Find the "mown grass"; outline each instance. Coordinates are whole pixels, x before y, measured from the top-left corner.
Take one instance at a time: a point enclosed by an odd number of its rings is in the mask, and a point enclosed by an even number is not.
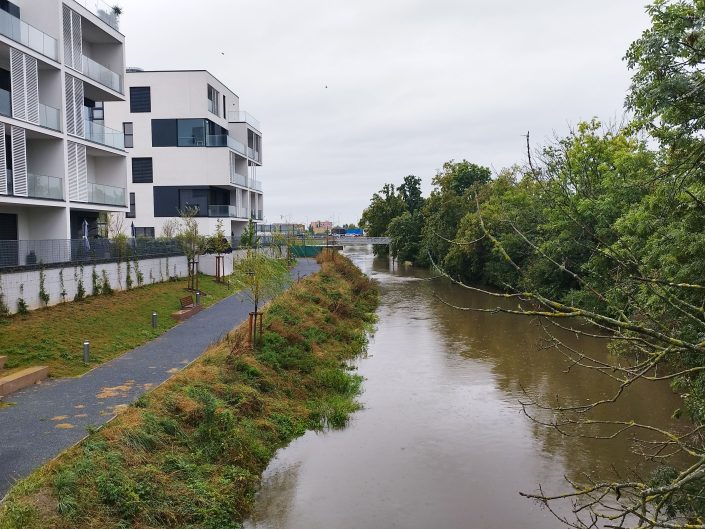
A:
[[[362,379],[351,371],[346,362],[362,352],[366,345],[366,330],[373,321],[378,291],[346,258],[323,256],[321,272],[303,280],[272,302],[266,313],[263,345],[255,353],[244,346],[243,328],[232,332],[225,341],[213,347],[198,361],[121,413],[116,419],[78,445],[15,486],[0,509],[0,529],[141,528],[186,527],[192,529],[236,529],[252,510],[254,495],[262,473],[275,451],[309,429],[337,428],[346,425],[350,413],[359,408],[355,401]]]
[[[177,324],[171,317],[171,313],[180,309],[179,298],[187,295],[185,279],[140,287],[107,295],[89,297],[79,302],[69,302],[30,312],[26,315],[16,315],[0,321],[0,356],[8,356],[6,370],[10,372],[17,368],[40,365],[48,365],[50,376],[56,377],[80,375],[96,365],[112,359],[155,338]],[[233,293],[226,285],[217,283],[211,277],[203,276],[199,279],[201,290],[209,295],[202,296],[201,301],[204,306],[209,306]],[[91,365],[87,366],[83,363],[82,343],[86,340],[91,342]],[[151,328],[151,315],[154,310],[158,313],[158,329]]]

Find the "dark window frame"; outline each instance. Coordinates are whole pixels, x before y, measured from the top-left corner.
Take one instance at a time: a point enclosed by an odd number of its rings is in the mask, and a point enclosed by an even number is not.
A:
[[[154,175],[153,162],[153,158],[149,157],[134,157],[131,159],[132,169],[132,183],[140,184],[145,183],[153,183]]]
[[[129,196],[129,212],[126,213],[126,218],[136,218],[136,204],[135,193],[130,191]]]
[[[130,87],[130,113],[151,113],[151,86],[139,86],[137,87]]]
[[[124,144],[125,148],[134,148],[134,122],[124,122],[123,124]],[[128,125],[130,130],[128,131]]]

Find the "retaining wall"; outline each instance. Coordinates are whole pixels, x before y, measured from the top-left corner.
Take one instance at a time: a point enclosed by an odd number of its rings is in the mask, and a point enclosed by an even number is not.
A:
[[[93,288],[92,276],[94,267],[91,263],[82,267],[48,268],[44,270],[44,288],[49,297],[49,305],[54,305],[65,301],[73,301],[77,291],[78,282],[82,279],[86,295],[91,295]],[[31,311],[43,305],[39,297],[40,289],[40,270],[30,270],[3,274],[0,274],[0,284],[6,305],[12,313],[17,312],[17,300],[22,297]],[[184,277],[188,275],[187,262],[185,256],[172,256],[138,261],[139,269],[143,276],[144,285],[166,281],[171,277]],[[125,262],[119,263],[99,263],[95,265],[95,270],[101,281],[105,272],[113,290],[125,290],[127,271]],[[130,272],[133,287],[137,287],[138,283],[134,262],[130,263]],[[63,274],[64,297],[62,297],[61,275]]]

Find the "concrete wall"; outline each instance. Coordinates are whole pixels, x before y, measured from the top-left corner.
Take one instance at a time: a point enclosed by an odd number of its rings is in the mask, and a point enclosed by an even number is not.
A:
[[[39,298],[40,286],[40,271],[34,270],[0,275],[0,282],[5,301],[12,313],[16,312],[18,298],[23,297],[30,309],[40,308],[42,304]],[[86,265],[83,270],[79,267],[45,269],[45,289],[50,298],[49,305],[54,305],[62,302],[60,274],[62,270],[67,301],[72,301],[76,293],[78,280],[82,278],[84,287],[87,295],[92,294],[92,279],[93,265]],[[143,275],[145,284],[156,283],[166,280],[171,276],[184,277],[188,275],[186,258],[181,255],[167,258],[139,260],[139,268]],[[114,290],[124,290],[126,286],[126,263],[120,263],[120,274],[117,263],[96,264],[96,271],[101,278],[105,269],[111,286]],[[138,285],[133,264],[130,270],[134,288]],[[23,296],[20,292],[21,285],[24,285]]]

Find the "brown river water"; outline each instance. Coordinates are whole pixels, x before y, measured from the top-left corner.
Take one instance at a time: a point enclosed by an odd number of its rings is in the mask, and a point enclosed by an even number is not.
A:
[[[560,354],[541,348],[546,335],[537,322],[522,316],[457,311],[439,302],[436,295],[456,305],[495,308],[498,300],[439,281],[428,281],[429,272],[404,268],[391,271],[386,260],[374,259],[368,249],[358,249],[345,252],[362,270],[380,283],[381,297],[377,329],[370,342],[367,356],[354,362],[366,382],[360,400],[365,408],[354,415],[346,429],[321,433],[309,432],[278,453],[266,470],[253,518],[244,526],[249,529],[498,529],[563,527],[550,513],[518,493],[536,491],[539,484],[547,491],[559,493],[570,490],[563,476],[578,478],[586,473],[612,478],[611,472],[647,471],[628,437],[607,441],[564,436],[536,424],[523,414],[520,403],[528,394],[545,398],[559,395],[564,402],[581,404],[612,395],[616,386],[605,377],[585,368],[566,372],[567,362]],[[640,384],[631,389],[618,403],[599,413],[602,418],[628,418],[660,426],[673,425],[672,414],[681,404],[666,384]],[[559,337],[591,354],[606,358],[606,342],[564,332]]]

